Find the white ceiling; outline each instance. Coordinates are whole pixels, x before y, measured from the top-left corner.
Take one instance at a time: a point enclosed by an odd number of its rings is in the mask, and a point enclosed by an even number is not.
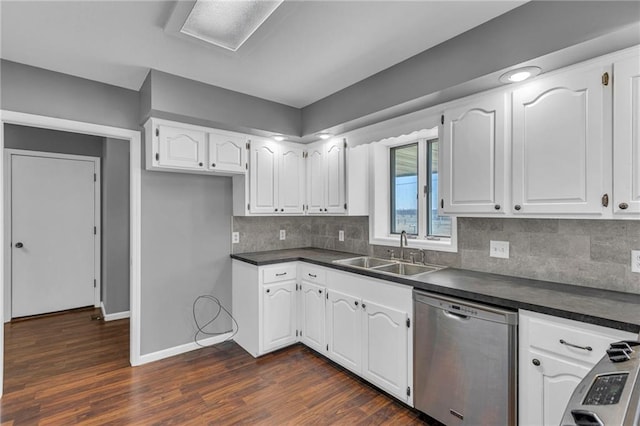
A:
[[[176,2],[165,1],[13,1],[1,0],[1,58],[135,90],[139,89],[150,68],[297,107],[303,107],[376,73],[521,5],[522,1],[285,1],[236,53],[195,41],[186,40],[163,31]]]

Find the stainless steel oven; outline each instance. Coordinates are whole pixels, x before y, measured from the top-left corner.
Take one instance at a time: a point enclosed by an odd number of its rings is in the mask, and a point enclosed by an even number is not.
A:
[[[414,339],[414,404],[416,408],[439,421],[448,425],[515,425],[517,421],[516,379],[517,375],[517,312],[487,306],[414,290],[414,310],[415,316]]]
[[[561,422],[561,426],[602,426],[606,425],[627,426],[636,426],[640,424],[640,342],[634,341],[622,341],[611,344],[606,354],[584,378],[576,388],[567,406]]]

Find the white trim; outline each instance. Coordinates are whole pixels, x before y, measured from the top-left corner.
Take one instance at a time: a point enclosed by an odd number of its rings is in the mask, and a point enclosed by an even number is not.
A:
[[[99,157],[48,152],[17,149],[5,149],[5,189],[7,196],[7,202],[3,204],[9,213],[12,208],[12,195],[11,191],[12,167],[11,159],[13,155],[28,156],[46,158],[76,160],[91,162],[94,164],[94,173],[96,177],[94,181],[94,225],[96,228],[96,233],[94,239],[94,278],[95,282],[94,291],[94,307],[99,307],[101,302],[101,184],[101,161]],[[5,278],[9,279],[7,283],[9,287],[4,289],[5,295],[10,297],[6,300],[8,312],[4,312],[4,321],[7,322],[12,318],[11,303],[12,292],[11,291],[12,264],[10,254],[6,252],[7,259],[3,259],[7,268]],[[12,215],[8,214],[5,219],[5,234],[8,240],[12,241]]]
[[[117,320],[129,318],[130,316],[130,311],[126,311],[109,314],[106,313],[104,304],[102,301],[100,304],[103,319],[105,322]]]
[[[147,354],[140,356],[140,364],[144,364],[163,359],[177,355],[195,350],[200,349],[204,346],[209,346],[221,343],[227,340],[232,336],[231,331],[223,334],[205,339],[199,341],[200,345],[192,342]]]
[[[10,111],[0,110],[0,167],[4,168],[4,124],[14,124],[108,137],[126,140],[130,141],[130,291],[130,362],[133,366],[141,364],[140,357],[140,298],[141,288],[140,271],[141,255],[140,251],[141,225],[141,135],[139,131],[89,123],[57,118]],[[4,339],[2,326],[0,329],[0,396],[2,391]],[[0,288],[0,318],[3,316],[4,265],[0,261],[0,277],[2,281]],[[0,227],[0,259],[3,259],[5,241],[4,234],[4,227]],[[0,170],[0,198],[4,198],[4,170]],[[4,209],[0,209],[0,223],[3,223]]]

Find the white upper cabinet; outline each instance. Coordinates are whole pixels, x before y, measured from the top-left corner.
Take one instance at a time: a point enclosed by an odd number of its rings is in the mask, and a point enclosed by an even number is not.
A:
[[[208,133],[208,162],[207,166],[210,170],[239,173],[245,173],[247,164],[246,155],[247,150],[246,145],[248,141],[247,137],[243,135],[219,131]]]
[[[547,214],[602,215],[605,211],[601,200],[606,192],[605,179],[605,166],[610,150],[604,131],[604,114],[605,102],[602,75],[606,69],[599,65],[592,66],[561,73],[526,84],[513,92],[512,165],[513,174],[512,207],[515,214]]]
[[[640,215],[640,57],[636,55],[614,63],[613,96],[613,124],[614,144],[613,165],[614,163],[613,211],[615,215]]]
[[[307,151],[307,213],[312,214],[346,214],[345,152],[346,148],[346,141],[336,138],[328,142],[320,142],[308,146]]]
[[[158,125],[156,133],[158,137],[158,150],[156,154],[157,165],[170,167],[190,169],[204,169],[204,164],[206,136],[206,132],[165,125]]]
[[[507,98],[506,94],[500,93],[478,98],[469,103],[452,107],[444,112],[442,155],[443,164],[441,178],[441,209],[443,214],[466,214],[470,213],[503,214],[508,207],[505,203],[506,164],[505,143],[507,131],[505,116]]]
[[[304,151],[299,145],[287,144],[281,144],[280,148],[279,183],[278,201],[281,213],[302,214],[304,210],[305,188],[305,174]]]
[[[250,147],[250,211],[253,213],[275,213],[279,211],[278,199],[279,179],[279,145],[275,142],[267,140],[252,140]]]
[[[247,135],[160,119],[151,118],[144,124],[145,134],[146,169],[150,170],[217,175],[245,175],[247,166]]]

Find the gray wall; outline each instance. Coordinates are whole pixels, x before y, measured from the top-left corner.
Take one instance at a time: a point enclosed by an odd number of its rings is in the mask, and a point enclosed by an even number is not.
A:
[[[138,92],[72,76],[8,61],[2,59],[0,78],[1,89],[0,108],[7,110],[60,118],[124,128],[138,130]]]
[[[610,1],[532,1],[471,30],[335,93],[302,109],[303,119],[302,134],[309,134],[369,115],[427,95],[438,94],[443,90],[491,73],[603,35],[637,22],[640,15],[640,2]],[[437,95],[426,104],[422,103],[401,112],[406,113],[450,100]],[[612,46],[604,53],[632,45],[628,44],[623,46]],[[640,40],[640,34],[636,34],[634,44]]]
[[[229,90],[180,77],[155,70],[151,70],[142,87],[140,103],[141,109],[150,108],[150,110],[141,111],[141,122],[151,115],[159,118],[176,119],[180,121],[238,131],[248,131],[255,129],[295,136],[301,135],[301,113],[299,109]]]
[[[640,221],[604,220],[458,218],[458,253],[428,251],[427,262],[467,269],[578,285],[640,294],[640,275],[630,271],[630,251],[640,249]],[[233,244],[233,253],[296,247],[316,247],[386,257],[388,249],[394,249],[398,254],[398,247],[372,246],[368,244],[369,225],[367,217],[308,217],[294,218],[272,217],[234,217],[233,230],[240,232],[240,244]],[[510,241],[510,259],[499,259],[489,257],[489,240]],[[289,245],[277,240],[278,229],[286,229]],[[345,229],[345,242],[338,242],[338,229]]]
[[[110,314],[129,311],[130,307],[130,190],[129,153],[129,141],[107,138],[104,143],[102,167],[102,286],[102,299],[106,315]]]
[[[215,295],[227,309],[231,309],[231,277],[230,244],[232,197],[231,178],[160,172],[142,171],[142,221],[141,270],[142,278],[141,305],[141,355],[147,354],[194,341],[195,326],[192,316],[192,304],[199,295]],[[231,329],[231,322],[227,317],[221,317],[209,331],[223,331]],[[203,318],[211,314],[211,305],[200,305],[199,313]]]

